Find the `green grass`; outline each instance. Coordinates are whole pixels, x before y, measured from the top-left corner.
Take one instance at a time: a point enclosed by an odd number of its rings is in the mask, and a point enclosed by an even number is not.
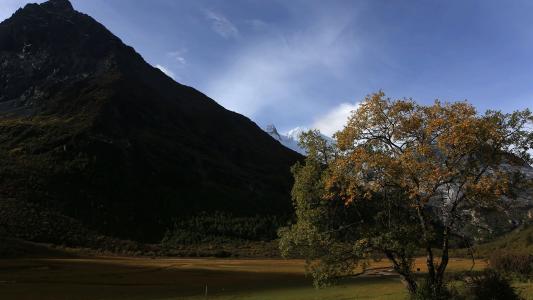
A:
[[[365,278],[356,278],[344,281],[335,286],[318,290],[313,287],[310,279],[303,276],[304,262],[300,260],[235,260],[213,259],[159,259],[112,258],[108,259],[22,259],[0,260],[0,288],[4,299],[170,299],[205,299],[205,286],[207,285],[207,299],[285,299],[289,300],[306,299],[402,299],[405,295],[404,288],[396,276]]]
[[[474,250],[476,257],[487,257],[496,250],[505,250],[525,252],[533,253],[533,224],[522,226],[512,231],[489,242],[474,246]],[[466,249],[457,249],[452,251],[452,255],[464,257],[468,255]]]
[[[525,300],[533,300],[533,281],[529,281],[531,282],[519,282],[512,285],[519,290],[520,294],[524,297]]]
[[[208,293],[208,298],[221,300],[232,299],[248,299],[252,300],[269,299],[289,300],[326,299],[336,300],[337,299],[401,299],[406,298],[406,293],[404,288],[398,278],[359,278],[350,280],[331,287],[316,289],[309,285],[288,287],[280,288],[276,286],[265,286],[263,290],[232,292],[226,293],[223,291],[211,294]],[[206,296],[195,296],[187,299],[204,299]],[[181,299],[179,298],[168,298],[170,299]]]
[[[495,250],[501,249],[512,250],[518,250],[533,253],[533,225],[526,226],[520,227],[509,233],[505,235],[495,239],[494,241],[484,244],[479,245],[477,249],[480,253],[487,254]]]
[[[365,277],[359,277],[343,281],[336,286],[317,290],[311,284],[311,279],[304,276],[304,260],[256,259],[215,259],[211,258],[197,259],[103,258],[34,259],[0,259],[0,291],[1,299],[52,299],[56,300],[69,299],[130,299],[135,300],[162,299],[171,300],[184,299],[197,300],[202,299],[237,300],[279,299],[283,300],[326,299],[404,299],[406,295],[405,289],[396,275]],[[450,262],[451,271],[469,269],[468,259],[455,259]],[[533,296],[533,283],[526,283],[518,285],[522,290]],[[387,262],[383,261],[373,265],[377,267],[387,267]],[[479,262],[476,268],[484,268],[483,262]],[[422,267],[422,259],[417,262],[416,267]],[[204,295],[207,284],[207,297]]]

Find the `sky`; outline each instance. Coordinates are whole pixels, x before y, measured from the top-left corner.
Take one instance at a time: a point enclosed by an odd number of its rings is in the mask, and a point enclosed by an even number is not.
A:
[[[139,52],[145,60],[179,82],[196,88],[227,108],[247,116],[263,128],[273,123],[281,133],[297,127],[318,128],[328,136],[341,129],[351,111],[370,93],[382,90],[391,98],[411,98],[419,103],[430,104],[436,99],[444,101],[470,101],[482,112],[488,109],[508,111],[533,107],[533,0],[502,1],[424,0],[401,1],[375,0],[328,1],[299,0],[71,0],[75,9],[90,15]],[[7,18],[18,8],[29,2],[44,2],[21,0],[0,0],[0,20]]]

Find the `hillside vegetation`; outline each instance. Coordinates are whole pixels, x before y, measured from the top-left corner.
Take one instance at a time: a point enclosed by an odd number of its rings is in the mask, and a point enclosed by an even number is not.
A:
[[[76,11],[67,0],[52,0],[39,4],[28,4],[0,25],[0,198],[23,203],[20,207],[25,208],[27,203],[74,221],[89,230],[110,236],[146,242],[158,242],[176,219],[186,218],[203,212],[224,211],[240,217],[286,213],[291,210],[289,190],[292,183],[290,168],[302,156],[281,145],[247,118],[224,108],[197,90],[177,83],[144,61],[142,57],[91,17]]]
[[[516,251],[528,253],[533,253],[533,224],[522,226],[502,236],[498,237],[492,241],[485,243],[477,245],[474,248],[475,254],[480,257],[486,257],[490,256],[493,252],[498,250],[511,251]],[[463,254],[464,256],[464,251],[458,251],[457,254]]]

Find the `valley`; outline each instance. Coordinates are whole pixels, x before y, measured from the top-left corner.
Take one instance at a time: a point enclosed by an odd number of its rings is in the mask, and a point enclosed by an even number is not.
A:
[[[201,300],[271,300],[401,299],[424,300],[533,300],[533,113],[530,102],[516,101],[532,93],[496,78],[484,78],[477,89],[464,78],[454,83],[457,73],[477,78],[464,64],[483,59],[453,54],[465,44],[454,45],[445,55],[432,55],[441,50],[441,37],[424,41],[420,37],[436,35],[387,15],[380,21],[362,7],[345,6],[351,1],[230,1],[181,1],[41,0],[33,4],[23,0],[0,1],[0,78],[0,300],[108,300]],[[395,62],[386,57],[406,45],[425,45],[421,54],[410,48]],[[393,36],[404,34],[404,41],[386,46],[382,35],[398,27]],[[429,76],[444,65],[435,58],[453,60],[449,65],[462,67]],[[491,85],[510,101],[505,104],[493,101]],[[491,23],[483,36],[492,36],[501,30],[490,30]],[[355,24],[366,16],[372,16],[365,26]],[[361,46],[367,44],[379,44],[379,51]],[[446,82],[446,89],[435,87],[435,82]],[[485,57],[491,64],[499,52]],[[483,38],[476,49],[498,48],[484,46]],[[377,5],[375,11],[388,11],[388,7]],[[339,29],[329,27],[342,18]],[[232,15],[215,11],[225,7]],[[422,13],[406,18],[418,20]]]
[[[6,260],[0,260],[0,288],[2,295],[10,299],[140,299],[281,299],[292,300],[303,299],[391,299],[405,296],[404,288],[397,275],[390,272],[390,265],[385,261],[373,263],[367,275],[341,281],[337,286],[316,290],[311,284],[311,280],[304,275],[305,264],[303,260],[257,259],[225,259],[205,258],[201,259],[173,258],[92,257],[79,258],[26,258]],[[452,259],[450,269],[455,272],[470,269],[471,262],[467,259]],[[476,262],[476,269],[482,269],[487,265],[483,259]],[[423,258],[418,258],[415,266],[424,271]],[[529,292],[533,292],[533,283],[522,287]],[[207,283],[207,297],[205,297],[205,287]]]

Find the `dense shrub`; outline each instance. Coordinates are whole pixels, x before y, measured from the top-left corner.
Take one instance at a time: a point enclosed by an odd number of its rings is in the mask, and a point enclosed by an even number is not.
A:
[[[210,243],[238,241],[269,241],[274,240],[277,236],[277,230],[286,223],[287,219],[276,216],[263,216],[239,217],[226,213],[217,212],[213,213],[203,213],[199,215],[176,221],[173,227],[167,231],[162,240],[162,245],[170,247],[187,244]]]
[[[533,245],[533,232],[529,232],[526,237],[526,246],[528,246]]]
[[[419,281],[417,290],[415,294],[411,295],[410,300],[517,300],[522,299],[515,289],[511,285],[509,278],[495,270],[490,268],[483,271],[473,272],[457,273],[447,278],[448,282],[454,282],[456,283],[463,282],[465,286],[457,285],[444,285],[440,291],[436,295],[426,280]]]
[[[411,300],[450,300],[455,299],[453,300],[463,299],[454,288],[451,288],[445,285],[443,286],[437,294],[433,291],[430,284],[428,284],[427,280],[423,280],[418,282],[418,286],[417,290],[415,294],[411,295]]]
[[[522,299],[511,285],[509,281],[506,277],[495,270],[491,269],[488,269],[480,273],[466,278],[466,288],[462,299],[471,300],[517,300]]]
[[[533,278],[533,254],[525,252],[512,251],[495,251],[489,258],[491,268],[501,273],[512,277],[521,280],[525,280]]]

